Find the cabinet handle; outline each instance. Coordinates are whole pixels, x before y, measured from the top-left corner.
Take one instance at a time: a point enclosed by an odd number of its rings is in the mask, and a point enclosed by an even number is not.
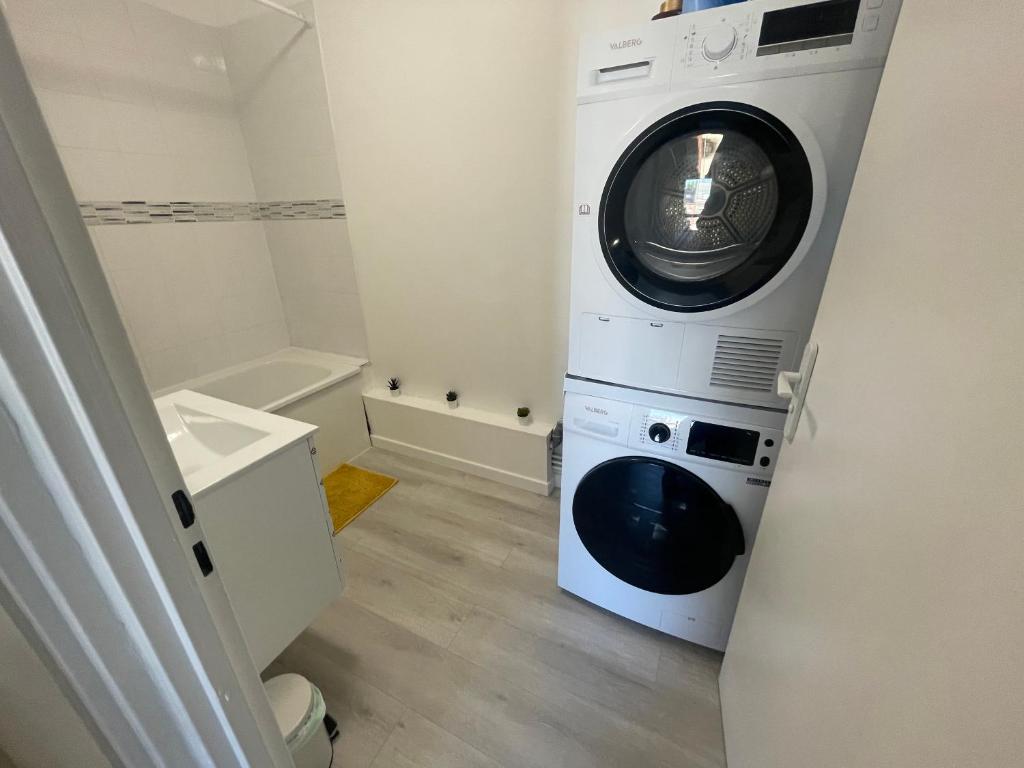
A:
[[[203,542],[199,540],[192,548],[201,572],[204,577],[208,576],[213,571],[214,567],[211,559]]]
[[[195,516],[194,509],[186,493],[182,490],[177,490],[172,495],[172,500],[183,528],[188,529],[195,521]]]

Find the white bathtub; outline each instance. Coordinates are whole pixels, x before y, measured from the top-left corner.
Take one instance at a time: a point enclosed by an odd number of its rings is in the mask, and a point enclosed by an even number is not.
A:
[[[362,368],[368,360],[290,347],[264,357],[186,381],[155,393],[157,397],[182,389],[192,390],[209,396],[316,425],[320,428],[315,439],[321,468],[325,474],[365,450],[370,445],[362,401]]]

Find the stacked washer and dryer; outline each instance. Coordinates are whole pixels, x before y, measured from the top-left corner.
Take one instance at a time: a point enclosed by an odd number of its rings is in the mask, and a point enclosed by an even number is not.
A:
[[[664,19],[580,41],[569,368],[565,383],[563,467],[558,582],[564,589],[630,619],[712,648],[724,650],[783,435],[788,403],[775,390],[779,373],[795,368],[807,343],[846,206],[901,0],[751,0],[745,3]]]

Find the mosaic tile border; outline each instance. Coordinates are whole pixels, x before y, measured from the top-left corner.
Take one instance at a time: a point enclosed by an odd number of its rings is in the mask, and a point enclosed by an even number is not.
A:
[[[79,203],[80,212],[87,226],[165,223],[189,223],[242,221],[346,219],[345,203],[339,199],[306,200],[258,202],[132,201],[88,201]]]

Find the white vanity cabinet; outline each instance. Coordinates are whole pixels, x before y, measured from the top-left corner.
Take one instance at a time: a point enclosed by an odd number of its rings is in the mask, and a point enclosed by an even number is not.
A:
[[[262,672],[313,620],[318,613],[342,593],[340,564],[334,550],[330,517],[321,483],[314,445],[316,427],[185,390],[157,399],[157,408],[189,489],[208,552],[220,576],[255,664]]]

